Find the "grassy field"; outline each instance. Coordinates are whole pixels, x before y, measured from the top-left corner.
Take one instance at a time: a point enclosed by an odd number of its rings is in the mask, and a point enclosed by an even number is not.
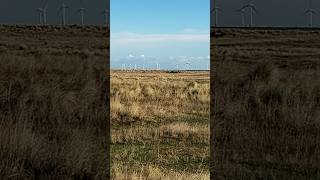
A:
[[[107,30],[100,27],[68,27],[64,28],[51,26],[46,27],[32,26],[0,26],[0,154],[0,179],[106,179],[108,175],[108,152],[106,110],[106,58],[109,52],[108,35]]]
[[[271,29],[267,30],[233,29],[217,29],[211,32],[211,57],[216,76],[212,77],[214,81],[216,97],[216,103],[212,104],[214,109],[211,129],[212,135],[212,165],[211,169],[213,176],[217,179],[320,179],[320,60],[320,30],[281,30]]]
[[[111,174],[113,179],[179,179],[183,180],[194,179],[209,179],[209,91],[209,72],[181,72],[179,73],[159,71],[111,71],[111,121],[112,125],[111,134]]]

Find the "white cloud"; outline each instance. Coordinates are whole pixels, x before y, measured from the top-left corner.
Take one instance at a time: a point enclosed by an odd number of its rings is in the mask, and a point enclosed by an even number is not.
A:
[[[134,58],[135,56],[131,54],[130,54],[126,57],[130,58]]]
[[[209,34],[209,27],[208,30],[198,29],[190,28],[186,28],[181,32],[187,33],[191,33],[195,34],[193,33],[200,34]]]
[[[120,45],[124,45],[142,43],[149,43],[168,42],[209,42],[210,38],[209,33],[190,33],[170,34],[145,34],[137,33],[123,32],[120,32],[116,33],[111,33],[111,44]]]

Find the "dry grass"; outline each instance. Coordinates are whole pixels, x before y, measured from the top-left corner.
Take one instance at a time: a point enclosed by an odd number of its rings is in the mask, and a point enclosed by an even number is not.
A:
[[[31,37],[28,32],[31,28],[20,29],[20,31],[7,31],[8,27],[1,30],[0,46],[5,47],[6,51],[0,54],[0,161],[0,179],[106,179],[108,175],[107,142],[106,137],[107,125],[104,105],[105,101],[106,78],[105,59],[98,56],[86,57],[76,54],[65,54],[64,43],[56,39],[64,37],[68,42],[77,44],[81,39],[69,36],[68,32],[62,31],[49,32],[45,29],[34,34],[39,38],[43,37],[51,39],[53,49],[59,50],[62,54],[46,53],[46,48],[38,49],[42,45],[38,38]],[[24,48],[16,49],[16,44],[25,43]],[[11,45],[3,46],[10,43]],[[18,36],[18,40],[14,39]]]
[[[117,71],[113,71],[111,79],[111,92],[112,146],[111,150],[112,162],[112,178],[118,179],[209,179],[208,165],[209,157],[209,83],[208,73],[195,72],[187,73],[172,73],[155,71],[153,72],[143,72],[135,71],[131,72]]]
[[[319,179],[320,171],[320,149],[319,145],[320,141],[320,106],[319,55],[312,52],[319,47],[319,36],[306,31],[257,31],[225,30],[226,35],[214,41],[213,46],[219,48],[211,50],[221,62],[215,64],[218,70],[218,75],[215,79],[217,84],[215,114],[212,131],[213,135],[212,144],[214,154],[212,171],[218,179],[233,179],[238,178],[243,179],[256,178],[277,179]],[[298,47],[302,51],[295,51]]]
[[[118,78],[118,74],[113,74],[112,80],[111,97],[111,103],[112,109],[111,113],[114,121],[126,120],[122,116],[127,116],[134,117],[129,120],[149,118],[157,116],[179,116],[187,114],[193,111],[202,115],[208,113],[209,109],[209,85],[208,81],[204,82],[196,82],[196,80],[189,79],[188,81],[178,79],[180,75],[175,79],[167,80],[166,73],[156,74],[157,77],[151,77],[147,80],[139,79],[139,74],[131,74],[130,76],[138,78],[135,80]],[[166,78],[165,81],[159,78]],[[195,102],[191,104],[185,102]],[[140,73],[140,77],[144,75]]]
[[[113,178],[119,180],[125,180],[129,179],[136,180],[185,180],[207,180],[210,178],[208,172],[199,172],[195,173],[183,172],[179,172],[172,170],[165,170],[150,165],[148,166],[141,166],[140,169],[134,170],[135,171],[130,170],[130,167],[121,165],[114,165],[112,169]]]

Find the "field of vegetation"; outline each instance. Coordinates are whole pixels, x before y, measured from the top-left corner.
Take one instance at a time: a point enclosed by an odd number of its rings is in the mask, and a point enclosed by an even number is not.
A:
[[[212,89],[215,93],[216,101],[212,101],[213,108],[211,126],[212,139],[211,160],[212,177],[219,179],[320,179],[320,50],[320,30],[275,30],[223,29],[215,29],[211,34],[211,54],[214,70]]]
[[[108,179],[108,156],[106,100],[107,81],[106,70],[106,58],[109,52],[108,33],[106,29],[99,27],[68,27],[64,28],[51,26],[44,27],[36,26],[0,26],[0,166],[0,179]]]
[[[160,179],[169,180],[174,179],[178,180],[209,179],[209,139],[210,135],[209,128],[209,97],[210,92],[209,83],[209,72],[180,72],[148,71],[111,71],[111,92],[110,96],[111,108],[111,175],[113,179],[147,179],[156,180]]]

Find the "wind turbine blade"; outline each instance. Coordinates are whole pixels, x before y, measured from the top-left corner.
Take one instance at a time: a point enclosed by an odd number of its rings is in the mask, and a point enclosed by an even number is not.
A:
[[[251,6],[248,4],[243,6],[242,6],[241,10],[242,8],[242,10],[247,8]]]
[[[306,14],[310,12],[310,9],[309,9],[305,11],[304,14]]]
[[[244,5],[248,5],[250,3],[254,2],[254,0],[249,0],[243,3],[243,7]]]
[[[316,15],[318,15],[318,13],[314,10],[311,12]]]
[[[256,8],[255,6],[252,6],[253,9],[256,14],[259,14],[259,12]]]
[[[217,10],[221,12],[225,12],[219,7],[217,7]]]

